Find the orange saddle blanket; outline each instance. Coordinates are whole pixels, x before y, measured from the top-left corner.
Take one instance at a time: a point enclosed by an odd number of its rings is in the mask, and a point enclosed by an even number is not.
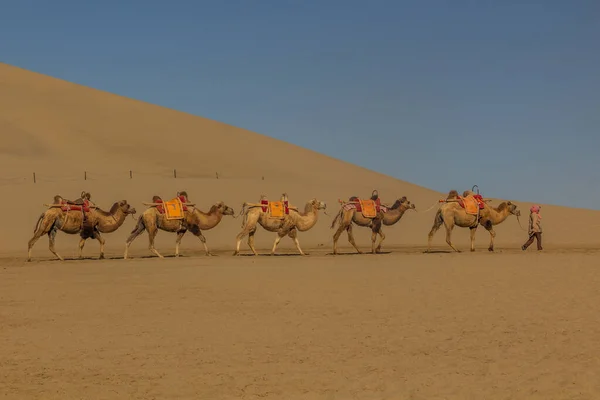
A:
[[[361,212],[365,218],[375,218],[379,211],[385,212],[388,210],[380,204],[380,199],[374,200],[370,199],[362,200],[357,197],[353,196],[349,198],[349,202],[345,203],[344,208],[346,210],[354,209],[358,212]]]
[[[368,199],[370,200],[359,200],[360,208],[362,215],[366,218],[372,218],[376,217],[379,206],[374,202],[376,201]]]
[[[183,204],[179,198],[175,198],[168,201],[163,201],[163,205],[167,220],[176,220],[183,219],[184,215]]]
[[[262,206],[262,211],[265,212],[269,211],[269,216],[275,218],[282,218],[286,215],[289,215],[289,206],[288,201],[269,201],[264,199],[260,201]]]
[[[485,204],[481,195],[471,195],[466,197],[459,197],[459,203],[465,210],[467,214],[476,215],[478,214],[480,210],[484,208]]]

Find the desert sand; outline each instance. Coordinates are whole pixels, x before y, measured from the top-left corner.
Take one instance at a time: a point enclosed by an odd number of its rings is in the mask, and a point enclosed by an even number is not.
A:
[[[443,228],[436,234],[434,254],[423,254],[441,193],[233,126],[70,83],[0,63],[0,206],[5,212],[0,229],[1,366],[0,391],[8,398],[115,398],[458,399],[591,399],[600,397],[600,324],[597,316],[600,212],[543,204],[544,252],[521,251],[531,199],[494,199],[492,205],[512,200],[522,211],[521,226],[513,215],[496,228],[496,252],[488,253],[489,233],[479,228],[475,253],[469,253],[469,230],[456,228],[452,239],[464,253],[450,253]],[[123,260],[124,242],[136,223],[130,217],[118,231],[105,235],[107,260],[97,260],[99,243],[88,239],[82,260],[76,260],[78,235],[57,234],[57,251],[68,260],[56,261],[44,236],[33,248],[33,262],[26,263],[27,247],[37,220],[55,194],[74,199],[84,190],[91,192],[93,201],[107,211],[114,202],[125,199],[141,213],[154,194],[167,199],[184,189],[202,211],[221,199],[238,213],[243,202],[257,202],[262,193],[275,200],[286,191],[292,204],[301,207],[313,197],[328,203],[315,228],[299,234],[300,245],[311,255],[299,257],[289,237],[282,240],[276,257],[252,257],[244,240],[241,257],[231,256],[242,219],[227,216],[216,228],[203,232],[215,257],[205,257],[199,240],[189,233],[183,239],[180,258],[173,258],[175,235],[160,231],[155,245],[167,258],[150,257],[145,233],[132,244],[129,260]],[[367,197],[376,188],[386,204],[404,196],[417,205],[394,226],[385,228],[383,255],[356,255],[343,234],[338,247],[347,255],[333,256],[331,222],[340,207],[337,201],[353,195]],[[259,228],[255,240],[260,253],[268,254],[275,235]],[[370,250],[370,229],[354,227],[356,241],[363,251]],[[466,182],[459,192],[477,183],[485,196],[487,182]]]

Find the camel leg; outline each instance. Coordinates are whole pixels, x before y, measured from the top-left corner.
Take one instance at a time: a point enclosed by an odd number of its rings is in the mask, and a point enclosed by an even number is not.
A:
[[[105,244],[105,240],[98,231],[94,233],[94,239],[95,237],[98,241],[100,245],[100,252],[99,259],[103,259],[105,258],[104,251]]]
[[[236,248],[233,254],[234,256],[239,255],[240,248],[242,239],[246,236],[247,232],[246,233],[246,229],[245,229],[236,236]]]
[[[456,248],[452,243],[451,236],[452,231],[454,227],[454,226],[453,222],[452,224],[445,223],[446,231],[446,241],[449,246],[454,250],[457,252],[462,252]]]
[[[234,256],[240,255],[239,254],[241,243],[242,240],[245,235],[243,231],[236,236],[236,247],[233,253]]]
[[[334,255],[337,254],[337,244],[338,240],[342,233],[346,228],[344,225],[343,221],[341,221],[339,226],[333,237],[333,253]]]
[[[372,244],[372,248],[371,252],[372,254],[376,254],[375,244],[376,242],[377,236],[377,232],[374,228],[372,231],[371,238]]]
[[[440,214],[439,210],[434,219],[434,223],[428,235],[428,245],[427,252],[431,252],[431,246],[433,238],[435,234],[440,228],[444,222],[441,213]]]
[[[381,221],[375,223],[372,223],[371,227],[372,231],[371,239],[372,241],[372,254],[374,254],[378,253],[381,249],[381,244],[383,241],[385,237],[382,232],[382,225]],[[382,238],[377,247],[376,248],[376,243],[377,235],[380,234]]]
[[[205,252],[206,256],[213,256],[213,255],[209,250],[207,244],[206,239],[200,230],[196,236],[199,238],[203,245]]]
[[[32,253],[32,249],[34,245],[44,234],[45,233],[41,230],[35,232],[34,236],[29,240],[28,245],[28,257],[27,261],[31,261]]]
[[[376,250],[379,252],[381,251],[382,244],[386,237],[382,229],[381,231],[380,229],[379,234],[381,237],[381,239],[378,246]]]
[[[137,224],[135,228],[127,239],[126,242],[124,255],[124,259],[128,259],[128,251],[131,244],[139,235],[145,231],[145,226],[143,222],[143,217],[140,217]]]
[[[236,249],[232,255],[239,255],[240,248],[242,239],[248,234],[248,244],[254,255],[258,255],[254,247],[254,235],[256,231],[257,227],[256,226],[259,220],[259,216],[251,213],[245,216],[248,218],[246,219],[242,230],[236,237]]]
[[[175,246],[175,257],[180,257],[179,250],[182,239],[187,231],[188,230],[181,230],[177,232],[177,236]]]
[[[377,247],[376,246],[376,251],[377,253],[381,252],[382,244],[386,237],[382,230],[383,229],[379,229],[378,235],[379,234],[381,238],[379,243]]]
[[[475,228],[470,228],[470,240],[471,244],[470,251],[473,252],[475,251],[475,238],[477,227],[473,227]]]
[[[483,227],[490,233],[490,243],[488,249],[491,252],[495,251],[494,250],[494,241],[496,234],[496,233],[491,223],[490,223]]]
[[[64,261],[64,258],[62,257],[56,252],[55,247],[55,238],[58,231],[58,230],[54,228],[49,231],[48,233],[49,241],[49,249],[56,257],[62,261]]]
[[[292,229],[288,235],[294,242],[299,253],[304,256],[308,255],[308,253],[303,252],[300,246],[299,241],[297,237],[297,231],[296,229]]]
[[[248,244],[251,250],[255,256],[258,255],[258,254],[255,248],[254,244],[256,229],[254,229],[248,233]]]
[[[154,229],[148,229],[149,241],[149,250],[154,254],[160,258],[165,258],[155,249],[154,245],[154,241],[156,236],[159,230],[155,227],[152,228]]]
[[[80,237],[79,244],[79,259],[83,259],[83,249],[85,245],[86,239]]]
[[[36,226],[37,228],[34,233],[34,236],[29,240],[28,245],[28,255],[27,262],[31,261],[32,255],[32,249],[35,244],[40,238],[46,234],[50,234],[49,233],[54,227],[54,221],[50,221],[46,219],[45,215],[40,216],[39,225]]]
[[[347,230],[348,240],[351,244],[356,250],[359,254],[363,254],[363,253],[357,246],[354,239],[352,230],[353,228],[351,223],[346,229]]]
[[[275,253],[276,248],[282,238],[282,237],[286,235],[286,233],[280,231],[280,232],[277,233],[277,236],[274,242],[273,249],[272,247],[271,255],[274,255]]]
[[[256,231],[256,226],[251,227],[247,224],[242,231],[236,236],[236,248],[233,254],[235,256],[239,255],[241,243],[243,238],[248,234],[248,245],[253,253],[254,255],[258,255],[254,246],[254,235]]]

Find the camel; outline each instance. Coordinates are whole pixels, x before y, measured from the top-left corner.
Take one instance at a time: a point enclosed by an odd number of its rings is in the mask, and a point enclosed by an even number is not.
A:
[[[270,232],[277,232],[277,236],[275,240],[271,253],[273,256],[281,239],[287,235],[293,240],[299,253],[304,256],[308,254],[301,249],[297,236],[297,232],[304,232],[309,230],[316,225],[318,218],[318,210],[326,210],[326,203],[313,198],[306,203],[304,212],[300,212],[290,207],[289,212],[284,218],[278,218],[270,217],[268,212],[263,212],[261,206],[250,206],[246,203],[243,204],[242,214],[245,216],[242,225],[242,231],[236,236],[236,249],[232,255],[239,255],[241,242],[244,236],[248,235],[248,244],[254,255],[258,255],[254,245],[254,237],[257,228],[257,224],[261,226],[266,230]]]
[[[380,252],[385,236],[382,229],[383,225],[387,226],[391,226],[399,222],[406,210],[415,209],[415,205],[413,204],[404,196],[396,201],[387,211],[374,218],[368,218],[363,216],[362,212],[358,212],[355,208],[347,209],[342,208],[334,219],[331,225],[332,230],[338,221],[340,221],[339,226],[333,237],[333,255],[337,254],[337,241],[344,230],[347,230],[348,240],[360,255],[363,253],[357,246],[354,239],[352,230],[353,223],[360,227],[370,227],[372,230],[371,241],[372,239],[372,255]],[[381,237],[379,244],[375,246],[377,235]],[[351,197],[349,201],[358,201],[357,197]]]
[[[126,246],[124,255],[124,259],[128,259],[128,251],[131,244],[142,232],[147,231],[149,236],[149,250],[154,254],[160,258],[165,258],[154,248],[154,240],[159,230],[177,234],[175,250],[175,257],[179,257],[179,248],[183,237],[188,230],[193,234],[200,239],[204,247],[205,252],[208,257],[213,255],[209,250],[204,236],[201,230],[208,230],[217,226],[225,215],[234,215],[234,210],[221,201],[213,205],[206,213],[194,207],[191,211],[184,212],[184,220],[170,220],[166,218],[166,214],[161,214],[155,205],[149,208],[140,216],[137,224],[126,241]]]
[[[443,224],[446,229],[446,243],[457,252],[461,252],[453,244],[451,238],[452,229],[456,226],[470,229],[471,252],[475,252],[475,236],[477,228],[481,224],[490,234],[490,243],[488,249],[492,253],[494,250],[494,239],[496,235],[493,227],[505,221],[511,215],[520,216],[520,210],[518,210],[516,205],[509,201],[505,201],[501,203],[496,207],[485,204],[484,208],[480,210],[479,221],[476,215],[468,214],[462,206],[456,201],[446,201],[437,212],[434,219],[434,223],[428,236],[428,247],[427,252],[431,251],[431,243],[434,235]],[[448,193],[447,200],[457,199],[458,195],[457,191],[453,190]],[[475,194],[471,191],[464,191],[463,197]]]
[[[84,227],[82,223],[83,219],[82,211],[72,210],[64,211],[59,207],[51,207],[40,216],[36,224],[34,231],[34,236],[29,240],[28,247],[28,261],[31,261],[32,249],[37,240],[44,235],[47,234],[49,238],[49,249],[59,260],[64,261],[64,258],[57,253],[55,249],[55,239],[56,235],[59,230],[68,234],[80,234],[81,238],[79,242],[79,259],[83,258],[83,250],[85,242],[88,238],[93,238],[98,240],[100,244],[100,254],[99,259],[104,259],[104,251],[105,241],[100,233],[112,233],[121,227],[128,215],[132,215],[136,213],[135,208],[131,207],[125,199],[114,203],[109,212],[96,208],[92,208],[88,214],[90,223]],[[61,197],[56,195],[54,204],[58,204],[56,199]]]

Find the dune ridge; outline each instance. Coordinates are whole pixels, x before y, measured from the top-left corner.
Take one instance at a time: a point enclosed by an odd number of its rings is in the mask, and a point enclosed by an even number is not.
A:
[[[417,205],[417,212],[409,211],[397,225],[385,228],[386,238],[384,249],[400,246],[425,246],[435,212],[435,203],[446,194],[407,182],[273,138],[220,122],[90,88],[5,64],[0,64],[0,167],[1,207],[8,211],[0,230],[0,253],[24,256],[37,219],[55,194],[75,199],[82,190],[92,192],[92,200],[106,210],[117,200],[126,199],[141,213],[145,208],[142,204],[156,194],[166,198],[174,197],[177,191],[186,190],[192,201],[207,211],[214,202],[222,200],[239,212],[242,202],[256,202],[261,194],[277,199],[285,191],[294,205],[303,206],[308,199],[317,198],[328,203],[328,215],[321,214],[319,222],[312,230],[298,235],[303,248],[331,248],[331,219],[339,209],[338,200],[354,195],[365,197],[374,189],[378,190],[384,202],[391,203],[397,198],[406,196]],[[545,245],[557,247],[594,246],[598,244],[596,231],[600,224],[600,211],[543,205]],[[226,217],[217,227],[204,233],[211,248],[233,250],[241,219]],[[519,246],[527,237],[513,216],[497,228],[497,249]],[[118,232],[106,235],[107,252],[118,254],[124,249],[124,241],[135,224],[130,218]],[[56,248],[67,256],[75,254],[78,237],[59,233]],[[163,254],[172,254],[176,235],[159,232],[157,246]],[[355,234],[359,246],[366,251],[370,248],[370,230],[356,227]],[[259,229],[255,242],[260,249],[269,249],[275,236]],[[455,229],[453,236],[456,244],[464,251],[468,248],[468,229]],[[34,247],[34,258],[51,258],[45,236]],[[131,246],[132,254],[147,255],[147,236],[143,235]],[[183,241],[182,249],[200,250],[200,242],[188,233]],[[487,248],[489,234],[480,228],[476,238],[478,251]],[[526,225],[529,204],[513,199],[505,199],[515,201],[522,211],[521,224]],[[464,187],[448,189],[464,190],[477,183],[484,194],[490,182],[466,182]],[[98,244],[89,240],[84,254],[91,256],[98,254]],[[445,248],[443,228],[437,233],[434,244]],[[292,241],[286,238],[280,243],[280,249],[293,249]],[[339,242],[340,248],[350,249],[344,234]],[[244,241],[242,251],[249,251]]]

